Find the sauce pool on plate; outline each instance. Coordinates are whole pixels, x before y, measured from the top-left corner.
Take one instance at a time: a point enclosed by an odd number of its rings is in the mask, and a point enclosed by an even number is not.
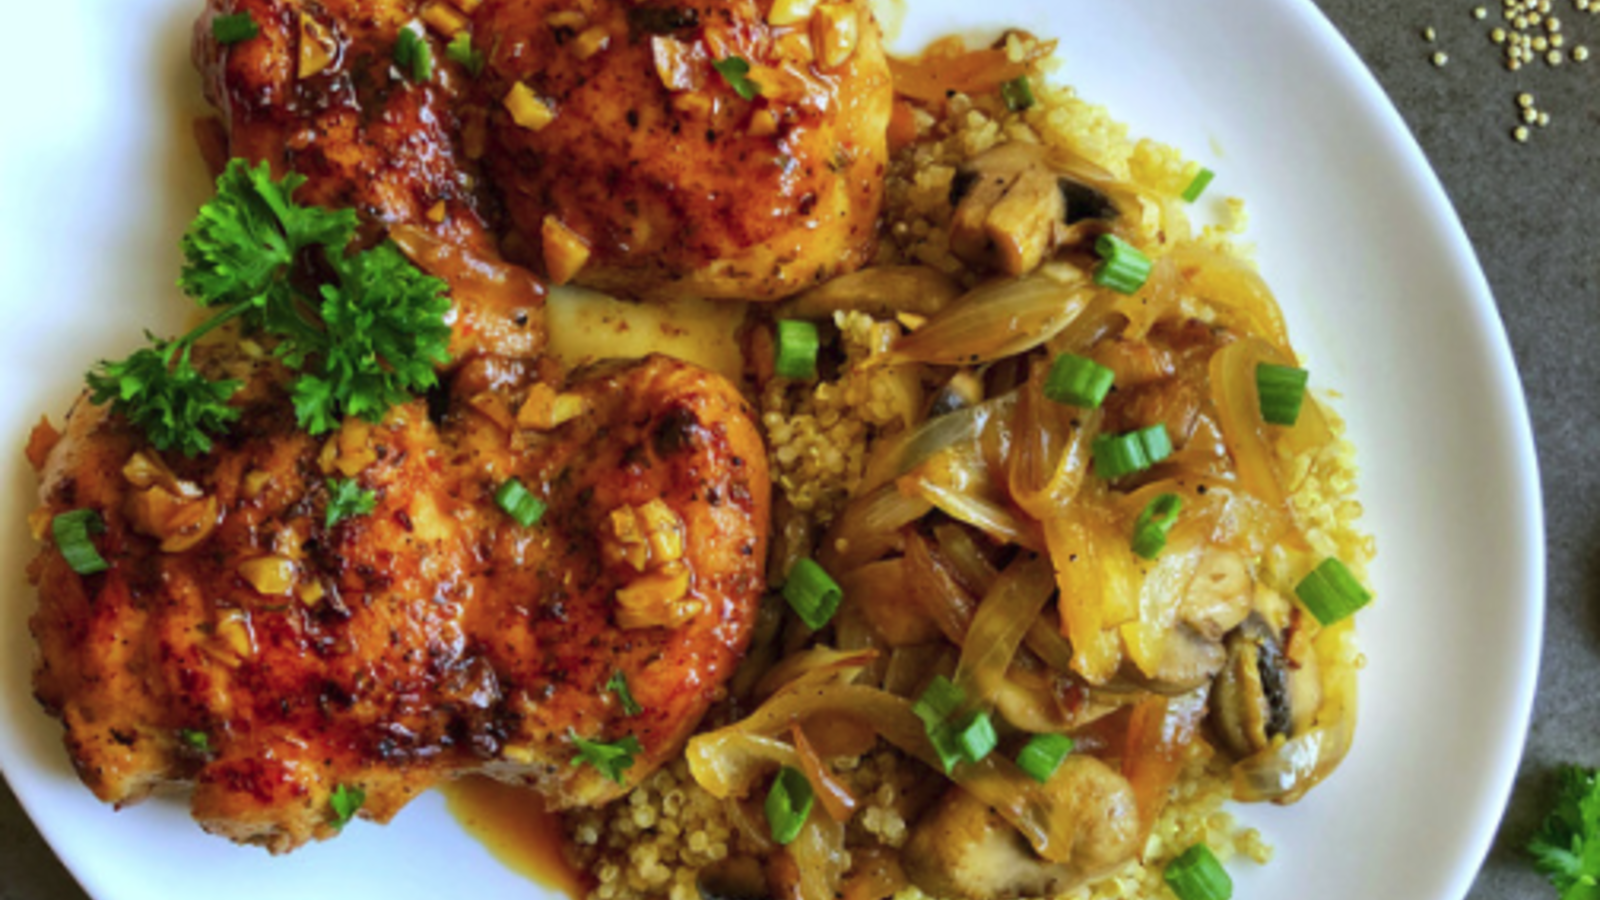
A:
[[[538,792],[478,776],[469,776],[440,788],[452,816],[498,860],[513,870],[539,884],[576,900],[587,895],[591,887],[588,876],[577,871],[567,860],[563,851],[565,836],[559,814],[547,810]]]

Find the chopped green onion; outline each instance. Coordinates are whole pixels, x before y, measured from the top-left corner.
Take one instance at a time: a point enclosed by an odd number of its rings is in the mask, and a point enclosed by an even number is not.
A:
[[[334,828],[341,829],[349,823],[365,802],[365,792],[360,788],[339,784],[330,796],[330,806],[334,816]]]
[[[1008,109],[1013,112],[1023,111],[1033,107],[1036,103],[1028,77],[1024,75],[1001,85],[1000,93]]]
[[[1164,425],[1159,424],[1120,435],[1100,435],[1095,438],[1092,448],[1096,476],[1104,479],[1113,480],[1146,470],[1170,456],[1172,447]]]
[[[948,775],[960,761],[978,762],[994,750],[998,743],[998,737],[988,714],[980,711],[964,717],[957,716],[966,701],[965,692],[943,675],[937,675],[912,707],[923,723],[929,739]]]
[[[949,722],[965,701],[965,693],[944,675],[937,675],[931,682],[913,706],[913,710],[924,723],[925,729],[946,773],[950,773],[966,754]]]
[[[613,673],[605,686],[606,690],[613,692],[617,697],[626,716],[632,717],[642,712],[642,708],[632,695],[625,674],[619,670]]]
[[[913,710],[930,730],[943,722],[956,712],[965,701],[964,691],[943,675],[938,675],[933,678],[924,692],[913,705]]]
[[[1154,560],[1165,547],[1168,535],[1175,522],[1182,507],[1182,498],[1176,494],[1167,493],[1154,498],[1140,514],[1136,520],[1132,541],[1132,550],[1146,560]]]
[[[433,71],[433,59],[432,52],[426,39],[410,28],[404,28],[398,34],[393,53],[394,62],[413,83],[424,83],[431,80]]]
[[[1045,380],[1043,392],[1047,398],[1057,403],[1092,409],[1098,408],[1104,400],[1114,383],[1115,376],[1112,370],[1086,358],[1065,352],[1056,358]]]
[[[1206,845],[1196,843],[1169,864],[1164,871],[1164,880],[1180,900],[1231,900],[1233,885],[1230,877]]]
[[[1135,294],[1147,281],[1152,269],[1152,262],[1146,255],[1127,242],[1112,234],[1103,234],[1097,240],[1094,248],[1103,261],[1095,270],[1093,279],[1096,284],[1124,294]]]
[[[518,479],[512,477],[502,484],[495,494],[495,500],[498,506],[522,526],[529,527],[537,523],[547,510],[547,506],[543,501],[532,495]]]
[[[783,597],[808,627],[814,631],[819,630],[829,622],[837,611],[842,599],[842,589],[817,562],[808,557],[798,560],[792,568],[782,590]]]
[[[473,46],[472,35],[466,31],[462,31],[446,46],[446,57],[457,63],[467,70],[472,76],[477,77],[482,73],[486,62],[485,55]]]
[[[988,714],[983,712],[977,712],[959,731],[957,736],[964,757],[972,762],[979,762],[990,754],[998,745],[998,736]]]
[[[1023,772],[1039,783],[1047,783],[1074,748],[1074,741],[1065,735],[1057,734],[1040,734],[1032,737],[1018,754],[1017,763]]]
[[[751,100],[760,94],[760,86],[746,77],[751,69],[750,62],[734,55],[714,62],[713,66],[730,86],[742,99]]]
[[[635,757],[644,751],[636,736],[629,735],[615,742],[590,741],[578,736],[574,729],[568,728],[569,739],[577,749],[578,753],[571,761],[573,767],[587,762],[608,778],[619,784],[624,784],[624,772],[634,764]]]
[[[785,766],[779,771],[766,798],[765,811],[773,840],[780,845],[788,845],[796,839],[809,816],[814,804],[814,791],[804,773],[793,767]]]
[[[1191,204],[1197,201],[1215,177],[1215,173],[1210,169],[1202,168],[1196,175],[1185,189],[1181,195],[1183,200]]]
[[[110,566],[96,549],[91,539],[91,534],[101,534],[107,529],[98,511],[90,509],[80,509],[56,515],[51,522],[54,541],[60,553],[75,573],[82,575],[90,575],[106,571]]]
[[[1310,373],[1304,369],[1259,362],[1256,369],[1256,377],[1259,399],[1259,407],[1263,420],[1271,424],[1290,426],[1296,424],[1303,402]]]
[[[179,739],[188,747],[201,754],[209,754],[211,750],[209,737],[205,731],[184,728],[179,731]]]
[[[820,341],[816,324],[801,320],[782,320],[777,323],[777,347],[775,369],[777,375],[794,380],[806,380],[816,377],[816,365]]]
[[[242,42],[257,37],[260,32],[256,23],[248,13],[237,13],[239,14],[216,16],[212,21],[212,34],[217,43],[226,46]]]
[[[1300,600],[1323,626],[1331,625],[1346,618],[1371,602],[1373,596],[1338,558],[1328,557],[1300,581],[1295,590]]]

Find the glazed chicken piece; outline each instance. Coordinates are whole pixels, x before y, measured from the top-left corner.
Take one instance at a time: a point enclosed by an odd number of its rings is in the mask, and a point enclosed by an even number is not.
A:
[[[831,0],[818,4],[765,0],[486,0],[473,16],[478,44],[491,49],[481,87],[489,107],[488,169],[509,210],[515,233],[557,282],[568,280],[623,295],[775,300],[859,267],[871,258],[882,194],[892,87],[876,24],[864,0]]]
[[[194,52],[222,121],[213,157],[244,156],[308,178],[296,200],[359,211],[366,241],[388,239],[451,287],[452,362],[436,395],[391,409],[379,425],[353,419],[319,439],[298,429],[286,371],[225,341],[197,347],[195,360],[210,377],[240,379],[239,420],[210,453],[193,459],[157,452],[122,418],[80,399],[51,451],[45,431],[32,444],[43,483],[35,533],[44,541],[57,514],[93,509],[107,526],[95,540],[110,570],[79,576],[49,542],[29,570],[38,587],[36,696],[65,725],[67,750],[85,783],[103,800],[123,806],[166,786],[193,785],[193,813],[206,830],[281,852],[335,834],[358,791],[361,816],[383,822],[430,785],[475,771],[540,788],[556,808],[604,802],[623,794],[679,750],[742,657],[763,583],[769,488],[764,448],[742,398],[723,378],[663,357],[591,371],[570,382],[537,355],[544,343],[543,287],[525,270],[500,260],[473,164],[463,71],[431,34],[432,78],[395,63],[397,35],[423,11],[415,0],[214,0],[197,24]],[[214,18],[248,13],[259,34],[228,46],[217,43]],[[533,525],[513,518],[513,481],[546,509]],[[371,491],[370,511],[348,503]]]
[[[422,400],[395,409],[377,426],[354,420],[324,439],[297,430],[291,404],[273,364],[208,361],[250,381],[238,400],[244,418],[211,454],[192,460],[155,453],[121,418],[80,400],[44,466],[36,532],[47,536],[52,516],[76,509],[96,509],[108,527],[95,541],[111,569],[82,577],[47,543],[29,571],[38,588],[36,695],[64,724],[69,755],[85,783],[104,801],[129,805],[163,786],[193,784],[193,814],[208,831],[280,852],[338,832],[334,792],[364,791],[360,816],[386,822],[410,799],[439,781],[475,771],[540,788],[558,808],[619,797],[679,749],[743,654],[762,587],[769,486],[763,449],[740,396],[719,377],[662,357],[591,373],[567,389],[556,407],[584,413],[550,430],[523,427],[549,400],[530,363],[481,356],[455,373],[447,409],[435,420]],[[549,508],[535,525],[520,525],[496,502],[496,492],[513,477]],[[335,479],[348,479],[376,496],[372,512],[329,522]],[[636,758],[611,778],[583,757],[580,739],[617,747],[637,740]],[[641,709],[629,716],[615,687],[620,677]]]
[[[211,162],[218,171],[228,156],[270,163],[276,176],[292,171],[308,179],[295,197],[300,203],[358,210],[373,241],[387,233],[416,264],[450,284],[454,306],[451,357],[459,360],[479,351],[525,358],[544,348],[544,287],[521,268],[504,263],[488,224],[493,210],[492,197],[482,192],[465,144],[468,130],[459,110],[467,106],[468,74],[447,58],[443,43],[420,27],[418,0],[210,0],[194,30],[193,57],[221,124],[220,135],[209,135]],[[412,80],[416,72],[397,64],[395,48],[404,29],[427,45],[432,70],[425,81]],[[218,42],[212,22],[227,16],[249,15],[260,34],[226,46]]]

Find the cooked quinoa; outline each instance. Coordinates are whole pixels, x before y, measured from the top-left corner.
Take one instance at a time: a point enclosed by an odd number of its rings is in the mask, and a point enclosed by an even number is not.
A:
[[[878,264],[925,264],[969,286],[980,280],[950,249],[951,183],[961,163],[1005,141],[1024,142],[1068,150],[1166,201],[1152,201],[1142,238],[1158,245],[1189,239],[1243,257],[1250,251],[1238,241],[1247,223],[1242,202],[1233,198],[1209,199],[1207,206],[1215,223],[1195,233],[1178,198],[1202,168],[1172,148],[1148,139],[1135,140],[1105,109],[1083,100],[1069,87],[1034,81],[1034,106],[1015,113],[992,97],[951,96],[942,118],[916,108],[917,141],[895,156],[887,180],[886,238],[880,248]],[[891,368],[869,364],[907,330],[906,323],[852,312],[834,314],[840,360],[833,375],[813,384],[772,379],[756,399],[769,444],[774,484],[790,506],[821,529],[836,517],[861,482],[871,439],[898,426],[906,396]],[[575,813],[568,820],[575,864],[594,874],[593,900],[698,900],[697,872],[710,863],[761,849],[745,830],[761,818],[756,801],[719,801],[695,783],[682,758],[609,807]],[[1137,860],[1056,900],[1147,900],[1170,897],[1161,875],[1166,864],[1195,843],[1205,843],[1222,862],[1237,858],[1265,865],[1273,852],[1258,830],[1238,824],[1226,804],[1232,792],[1227,764],[1204,741],[1197,741]],[[1355,458],[1340,420],[1323,404],[1333,439],[1326,447],[1279,460],[1291,488],[1292,511],[1317,553],[1342,559],[1363,582],[1375,543],[1355,527],[1363,511],[1355,496]],[[848,826],[847,847],[902,847],[909,835],[907,805],[929,770],[881,742],[873,753],[825,761],[863,802]],[[1292,589],[1284,560],[1268,558],[1261,561],[1257,578],[1286,597]],[[1029,39],[1012,35],[1005,46],[1015,60],[1027,54]],[[909,886],[895,900],[936,900]],[[1184,307],[1184,313],[1209,321],[1209,309]]]

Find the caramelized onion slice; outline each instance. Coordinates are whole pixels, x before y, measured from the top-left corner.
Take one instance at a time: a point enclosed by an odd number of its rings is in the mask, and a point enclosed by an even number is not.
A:
[[[1008,670],[1029,629],[1038,619],[1055,588],[1052,570],[1048,560],[1038,556],[1028,555],[1011,563],[981,601],[964,641],[955,681],[966,690],[970,699],[986,708],[993,705],[1006,680]]]
[[[920,328],[898,341],[883,360],[900,362],[909,361],[946,365],[973,365],[1019,354],[1040,346],[1069,325],[1086,307],[1096,291],[1085,272],[1066,263],[1056,263],[1043,266],[1035,273],[1022,278],[993,281],[969,292]]]

